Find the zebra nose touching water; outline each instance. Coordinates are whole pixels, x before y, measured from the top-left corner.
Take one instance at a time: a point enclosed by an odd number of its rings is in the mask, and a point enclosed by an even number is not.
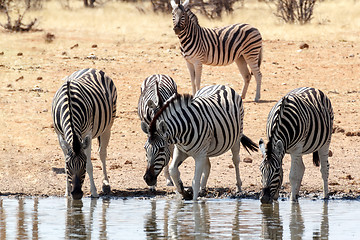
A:
[[[260,94],[262,75],[260,71],[260,67],[262,59],[262,38],[260,32],[255,28],[247,24],[236,24],[224,27],[216,28],[205,28],[200,26],[196,15],[192,13],[189,7],[189,0],[181,4],[179,0],[171,0],[173,24],[173,30],[178,37],[180,42],[180,49],[182,54],[186,61],[188,69],[190,73],[193,96],[200,89],[200,85],[202,72],[202,64],[217,66],[224,66],[235,62],[244,80],[244,84],[241,96],[245,98],[251,77],[251,73],[254,74],[257,83],[255,100],[257,103],[260,99]],[[251,72],[248,70],[249,65]]]
[[[239,155],[240,149],[240,143],[248,150],[257,151],[257,145],[243,134],[243,123],[244,111],[241,98],[234,90],[226,86],[219,85],[205,87],[198,91],[194,97],[189,95],[175,95],[167,101],[165,105],[156,113],[149,125],[144,122],[141,125],[143,131],[148,134],[148,138],[145,147],[146,154],[148,162],[147,173],[150,182],[156,180],[156,174],[153,173],[154,169],[160,169],[169,162],[170,156],[169,146],[173,144],[175,145],[173,157],[170,167],[170,174],[178,192],[182,194],[185,199],[191,199],[196,200],[200,190],[205,190],[210,171],[210,163],[209,158],[221,155],[231,149],[232,153],[232,158],[235,168],[238,191],[241,191],[241,187],[242,183],[240,177],[239,165],[240,159]],[[193,195],[185,191],[178,168],[188,156],[192,156],[195,160],[195,174],[192,183]]]
[[[260,166],[263,188],[260,194],[260,199],[262,203],[271,203],[279,197],[279,190],[282,184],[283,177],[282,160],[286,152],[291,155],[291,168],[289,176],[291,187],[291,194],[290,198],[293,202],[297,200],[299,191],[305,168],[301,155],[313,153],[313,161],[316,166],[320,166],[323,182],[323,194],[325,199],[328,198],[328,182],[329,170],[328,155],[331,138],[334,115],[330,100],[326,96],[322,91],[312,88],[299,88],[290,92],[281,99],[271,110],[268,116],[266,128],[268,140],[266,150],[263,140],[260,140],[260,147],[264,158]]]
[[[159,74],[155,74],[150,76],[145,79],[141,86],[141,92],[138,103],[138,115],[141,121],[149,124],[155,115],[158,111],[170,97],[177,93],[177,86],[174,80],[170,76],[166,75]],[[156,178],[161,171],[163,166],[156,165],[153,169],[145,174],[144,179],[149,186],[155,187],[156,183]],[[172,180],[169,175],[168,165],[166,164],[164,167],[164,172],[166,180],[168,186],[173,186]],[[173,144],[170,147],[170,156],[173,151]]]
[[[52,114],[54,126],[61,147],[65,156],[65,167],[67,175],[66,184],[66,196],[71,195],[75,199],[81,199],[83,195],[82,187],[87,171],[90,181],[90,189],[92,197],[98,197],[97,191],[93,177],[93,167],[91,161],[91,142],[93,138],[98,138],[100,158],[102,162],[102,168],[104,177],[103,182],[103,193],[110,193],[110,187],[106,169],[106,163],[107,147],[110,137],[110,133],[116,114],[116,105],[117,95],[116,88],[112,80],[102,71],[94,69],[84,69],[75,72],[66,78],[64,83],[56,93],[52,103]]]

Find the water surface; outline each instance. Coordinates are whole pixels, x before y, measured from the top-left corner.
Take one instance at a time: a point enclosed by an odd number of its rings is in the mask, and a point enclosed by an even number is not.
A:
[[[358,216],[360,215],[360,202],[335,200],[329,201],[320,201],[302,200],[298,203],[292,203],[288,201],[281,201],[272,205],[261,205],[258,200],[240,199],[207,199],[196,202],[173,199],[150,199],[146,200],[133,198],[125,199],[102,198],[98,199],[85,198],[79,202],[64,198],[0,198],[0,239],[170,239],[303,239],[359,239],[360,231]]]

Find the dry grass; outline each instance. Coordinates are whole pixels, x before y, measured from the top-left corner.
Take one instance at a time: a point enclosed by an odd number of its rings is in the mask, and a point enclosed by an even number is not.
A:
[[[38,27],[47,31],[57,30],[72,33],[76,32],[80,33],[85,32],[87,33],[94,28],[93,35],[101,35],[105,37],[109,35],[113,36],[114,31],[118,35],[119,39],[132,41],[144,38],[146,40],[160,40],[169,35],[173,35],[171,28],[172,23],[170,14],[156,14],[152,12],[151,7],[149,3],[139,3],[135,4],[131,3],[109,2],[101,6],[94,9],[84,8],[81,1],[72,2],[70,10],[62,8],[58,1],[52,1],[45,3],[43,9],[29,12],[26,18],[31,19],[35,17],[39,18],[40,22]],[[342,0],[329,0],[319,3],[315,6],[314,17],[311,23],[303,26],[286,24],[274,15],[275,9],[274,5],[264,3],[253,0],[246,1],[245,8],[235,5],[235,12],[230,15],[226,15],[220,20],[209,20],[202,16],[199,16],[201,26],[211,27],[222,26],[240,22],[249,23],[257,27],[262,33],[264,39],[273,40],[277,39],[284,40],[294,40],[298,41],[307,40],[335,40],[358,41],[360,37],[360,2],[356,1]],[[1,14],[0,19],[1,23],[5,21],[5,16]],[[138,8],[143,9],[145,13],[141,13]]]

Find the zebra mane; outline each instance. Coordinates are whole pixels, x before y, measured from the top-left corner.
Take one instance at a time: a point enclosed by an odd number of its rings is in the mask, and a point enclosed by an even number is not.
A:
[[[80,140],[76,133],[75,132],[75,128],[73,122],[73,110],[71,100],[71,93],[70,89],[71,79],[68,79],[67,82],[67,94],[68,100],[69,112],[70,126],[73,137],[72,147],[74,152],[77,154],[80,152],[81,146]]]
[[[271,137],[266,145],[266,156],[271,156],[272,152],[272,139]],[[271,158],[266,158],[269,159],[273,159]]]
[[[198,19],[196,15],[190,10],[189,6],[188,5],[185,9],[186,12],[189,18],[189,20],[197,25],[199,25]]]
[[[156,123],[158,119],[162,114],[168,107],[171,104],[178,100],[184,99],[186,102],[192,99],[193,97],[192,95],[188,94],[182,94],[174,93],[174,95],[166,101],[164,105],[159,109],[153,118],[149,125],[149,132],[150,136],[154,136],[154,134],[156,131]]]

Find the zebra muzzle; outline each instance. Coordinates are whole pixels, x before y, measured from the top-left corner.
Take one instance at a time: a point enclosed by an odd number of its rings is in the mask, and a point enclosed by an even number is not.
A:
[[[260,194],[260,200],[262,204],[271,204],[273,200],[270,193],[270,189],[268,188],[263,188]]]
[[[152,166],[148,168],[143,178],[144,178],[144,179],[148,186],[155,186],[157,181],[157,177],[155,173],[154,168],[153,166]]]
[[[173,29],[176,35],[179,35],[182,29],[181,30],[180,26],[175,26]]]
[[[78,200],[82,198],[83,196],[83,191],[81,189],[82,186],[80,178],[78,176],[74,175],[72,179],[73,179],[72,184],[72,188],[71,195],[74,200]]]

